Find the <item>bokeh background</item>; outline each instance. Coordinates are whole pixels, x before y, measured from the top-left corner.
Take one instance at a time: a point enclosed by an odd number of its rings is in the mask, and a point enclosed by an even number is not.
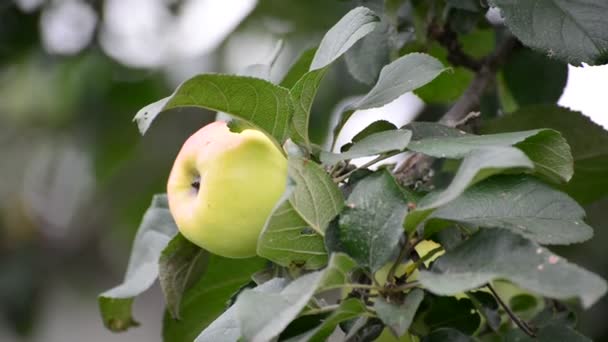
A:
[[[240,73],[250,64],[266,63],[282,39],[282,49],[272,71],[272,79],[279,80],[289,65],[302,51],[317,44],[325,31],[353,6],[364,1],[305,0],[0,0],[0,341],[159,341],[163,303],[157,286],[135,302],[135,316],[143,326],[118,335],[105,330],[97,309],[97,294],[121,282],[135,230],[153,194],[162,192],[173,160],[184,139],[214,117],[213,113],[196,110],[163,114],[142,138],[131,119],[140,107],[168,95],[182,81],[201,72]],[[568,84],[559,103],[587,114],[595,121],[608,127],[607,100],[608,71],[606,67],[569,68]],[[343,64],[338,62],[324,82],[315,104],[312,126],[313,139],[321,144],[326,138],[333,111],[344,98],[363,94],[368,88],[349,77]],[[608,278],[608,198],[588,206],[588,219],[596,230],[595,239],[582,245],[556,249],[559,253]],[[413,94],[407,94],[382,109],[357,113],[339,141],[348,141],[357,128],[383,117],[401,126],[426,109],[425,104]],[[580,317],[582,331],[600,341],[608,341],[608,302],[606,298]],[[372,8],[383,2],[371,0],[365,3]]]

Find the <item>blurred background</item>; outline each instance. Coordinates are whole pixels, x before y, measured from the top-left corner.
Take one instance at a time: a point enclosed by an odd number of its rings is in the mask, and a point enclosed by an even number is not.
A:
[[[270,76],[277,81],[300,53],[318,43],[324,32],[352,7],[364,1],[306,0],[0,0],[0,341],[82,341],[159,341],[163,303],[157,286],[136,301],[134,314],[143,326],[117,335],[104,329],[97,307],[97,294],[121,282],[136,228],[154,193],[164,192],[167,174],[183,140],[214,117],[213,113],[195,110],[162,115],[143,138],[131,119],[140,107],[170,94],[181,81],[201,72],[241,73],[250,64],[268,62],[281,39],[284,44]],[[569,68],[568,83],[559,103],[587,114],[596,122],[608,127],[607,103],[608,71],[606,67]],[[343,99],[363,94],[370,88],[349,77],[343,62],[337,63],[324,81],[313,109],[312,139],[322,144],[326,139],[331,118]],[[596,228],[595,239],[582,245],[562,248],[556,251],[608,279],[608,198],[587,207],[590,224]],[[401,126],[426,109],[425,104],[413,94],[407,94],[384,108],[355,114],[338,141],[348,142],[356,129],[383,117]],[[607,340],[608,302],[606,298],[580,317],[582,331],[598,340]],[[366,1],[372,9],[383,1]]]

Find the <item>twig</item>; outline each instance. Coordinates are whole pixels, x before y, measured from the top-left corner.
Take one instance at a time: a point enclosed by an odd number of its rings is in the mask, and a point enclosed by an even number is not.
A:
[[[392,265],[388,273],[386,278],[387,282],[391,283],[395,275],[397,268],[401,262],[415,247],[419,241],[415,238],[413,238],[408,240],[401,249],[398,256],[395,261]]]
[[[334,182],[338,183],[341,182],[349,177],[355,172],[362,169],[365,169],[381,161],[392,157],[402,152],[393,152],[395,153],[390,153],[385,155],[381,155],[366,163],[338,177],[334,178]]]
[[[414,266],[416,267],[413,267],[411,272],[410,273],[406,273],[406,278],[410,276],[414,271],[414,270],[418,269],[420,265],[424,263],[430,259],[438,253],[445,250],[444,249],[443,247],[439,246],[440,247],[435,248],[427,253],[422,257],[415,261]]]
[[[525,333],[529,336],[533,338],[537,335],[535,333],[532,329],[527,323],[519,318],[504,302],[500,297],[492,286],[488,282],[487,287],[493,295],[499,304],[505,311],[513,322]]]
[[[447,59],[453,66],[461,66],[476,71],[481,70],[482,62],[464,52],[458,40],[457,33],[453,31],[447,22],[444,26],[439,26],[436,22],[432,22],[427,29],[428,36],[441,44],[448,52]]]

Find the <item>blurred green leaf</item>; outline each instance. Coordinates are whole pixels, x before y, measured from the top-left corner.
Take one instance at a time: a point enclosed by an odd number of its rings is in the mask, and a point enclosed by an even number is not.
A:
[[[305,73],[295,84],[291,89],[290,92],[294,105],[294,112],[292,120],[293,128],[292,139],[296,142],[301,143],[309,149],[310,149],[309,131],[310,113],[313,102],[321,82],[327,71],[327,67],[325,67]]]
[[[439,295],[453,295],[463,291],[474,289],[496,279],[506,279],[522,287],[551,298],[564,299],[579,298],[586,309],[606,293],[606,282],[598,276],[567,261],[535,243],[509,231],[500,229],[481,229],[469,239],[437,259],[434,263],[430,271],[420,271],[419,280],[424,288]]]
[[[289,89],[293,88],[296,83],[309,71],[311,63],[318,48],[314,47],[304,51],[298,58],[290,67],[287,72],[280,84],[283,87]]]
[[[543,127],[548,127],[559,131],[567,141],[571,149],[574,162],[574,175],[570,182],[563,186],[564,190],[578,201],[584,203],[589,203],[601,198],[608,194],[608,177],[604,176],[608,173],[608,132],[581,113],[553,105],[537,105],[520,109],[514,113],[506,115],[494,120],[486,122],[483,127],[483,132],[492,133]]]
[[[195,245],[178,233],[169,243],[166,248],[162,251],[159,261],[159,280],[164,296],[167,308],[173,319],[180,319],[180,306],[184,293],[194,284],[195,284],[207,268],[209,256],[208,252]]]
[[[431,303],[430,309],[422,316],[424,322],[431,331],[435,331],[438,329],[452,328],[467,334],[473,334],[478,328],[481,322],[481,318],[477,312],[475,307],[471,300],[467,298],[443,297],[433,297]],[[429,336],[433,336],[432,332]]]
[[[345,61],[349,72],[355,79],[363,83],[371,85],[377,81],[379,73],[383,66],[389,63],[389,25],[384,19],[378,23],[373,31],[355,44],[345,54]]]
[[[432,333],[426,336],[422,340],[422,342],[474,342],[475,340],[471,337],[455,329],[447,328],[442,328],[432,332]]]
[[[399,241],[403,233],[403,221],[407,212],[407,202],[391,174],[386,169],[371,175],[358,182],[347,200],[347,207],[340,216],[338,233],[339,241],[345,252],[363,266],[375,271],[384,265],[394,254],[399,245]]]
[[[384,120],[375,121],[358,133],[352,138],[352,142],[354,143],[358,142],[363,139],[372,134],[391,130],[395,130],[398,128],[394,124],[388,121]]]
[[[579,65],[584,62],[590,65],[603,64],[607,62],[608,38],[608,31],[603,23],[604,18],[608,17],[608,5],[602,0],[592,0],[584,2],[571,2],[560,0],[538,0],[533,2],[525,0],[491,0],[490,4],[499,7],[507,25],[514,35],[526,45],[543,51],[551,57],[555,57],[574,65]]]
[[[505,228],[541,244],[566,244],[577,243],[590,239],[594,232],[583,220],[585,212],[575,201],[568,196],[550,187],[530,176],[514,175],[512,176],[496,176],[479,183],[470,188],[457,198],[446,205],[436,210],[429,216],[429,220],[436,219],[449,220],[463,224],[491,228]],[[425,232],[426,235],[433,232]]]
[[[523,106],[544,103],[556,103],[559,99],[567,82],[568,74],[568,69],[567,64],[547,57],[545,55],[529,49],[519,49],[514,51],[503,68],[503,75],[505,83],[518,106]]]
[[[134,298],[149,288],[158,277],[158,261],[163,250],[177,232],[177,228],[169,211],[166,195],[155,195],[150,206],[144,216],[134,241],[129,262],[123,283],[99,295],[98,299],[101,313],[106,327],[113,331],[122,331],[138,324],[132,319],[131,306]]]
[[[273,137],[281,144],[288,136],[289,125],[294,109],[288,90],[261,79],[242,76],[214,74],[203,74],[194,77],[181,84],[172,95],[149,105],[139,110],[134,119],[138,125],[140,131],[143,135],[148,129],[153,120],[162,112],[175,108],[192,107],[198,107],[216,111],[220,111],[238,117],[255,125]]]

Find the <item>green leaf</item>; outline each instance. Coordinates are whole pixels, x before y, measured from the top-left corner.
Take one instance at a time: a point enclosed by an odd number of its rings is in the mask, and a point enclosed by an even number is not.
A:
[[[375,121],[358,133],[352,138],[352,142],[354,143],[358,142],[363,139],[372,134],[387,131],[394,130],[398,129],[394,124],[388,121],[384,120]]]
[[[369,176],[358,182],[347,200],[347,207],[340,216],[338,232],[339,240],[345,252],[358,262],[362,266],[369,268],[374,272],[384,265],[394,254],[399,244],[399,240],[403,233],[402,225],[407,211],[407,201],[390,173],[384,169]]]
[[[340,305],[331,315],[324,319],[322,323],[317,328],[288,340],[288,342],[322,342],[327,341],[327,338],[331,335],[338,325],[340,323],[360,316],[366,312],[366,307],[360,300],[353,298],[349,298],[342,302]]]
[[[432,333],[426,336],[422,340],[422,342],[474,342],[475,340],[471,337],[466,335],[459,331],[455,329],[447,328],[442,328],[432,332]]]
[[[262,269],[267,262],[260,258],[238,259],[223,258],[216,255],[210,255],[207,271],[184,295],[181,305],[181,320],[173,320],[168,312],[164,315],[163,326],[163,340],[174,342],[189,342],[194,340],[202,331],[206,327],[225,311],[229,298],[245,284],[250,283],[252,275]]]
[[[553,105],[539,105],[520,109],[514,113],[503,116],[495,120],[485,123],[482,131],[491,133],[542,127],[548,127],[559,131],[568,142],[571,148],[574,161],[574,175],[571,181],[562,188],[579,202],[589,203],[608,195],[608,149],[608,131],[593,122],[586,116],[578,112]]]
[[[527,49],[518,49],[509,57],[508,61],[503,68],[503,77],[506,85],[515,102],[520,106],[543,103],[556,103],[559,99],[567,82],[568,74],[568,69],[567,64],[547,57],[537,52]]]
[[[355,79],[363,83],[371,85],[377,81],[381,68],[385,65],[389,63],[389,53],[390,49],[389,42],[389,26],[387,22],[383,20],[376,26],[375,30],[352,46],[350,50],[345,53],[345,61],[349,72]]]
[[[428,55],[420,53],[410,53],[396,60],[382,68],[378,81],[368,94],[354,105],[352,109],[366,109],[380,107],[391,102],[406,93],[422,86],[431,81],[446,69],[438,60]]]
[[[317,49],[316,47],[307,50],[303,52],[300,56],[290,67],[287,73],[279,85],[285,88],[290,89],[309,71],[311,63],[313,59]]]
[[[367,8],[363,7],[357,7],[349,12],[343,17],[325,34],[313,59],[310,66],[310,70],[314,70],[326,67],[348,50],[354,44],[374,30],[378,22],[378,18],[374,12]]]
[[[479,227],[496,228],[505,228],[541,244],[566,244],[577,243],[587,240],[593,236],[593,230],[583,220],[585,212],[575,201],[565,194],[551,188],[533,177],[520,175],[511,176],[496,176],[479,183],[467,190],[456,199],[432,213],[429,219],[438,219],[447,220]]]
[[[149,105],[141,109],[134,118],[138,125],[140,131],[143,135],[148,129],[153,120],[162,112],[172,109],[186,107],[195,107],[224,112],[247,121],[255,125],[266,132],[280,143],[284,142],[288,134],[291,117],[294,109],[288,90],[261,79],[242,76],[215,74],[204,74],[193,77],[181,84],[172,95]]]
[[[313,102],[320,84],[328,69],[326,66],[325,68],[318,69],[308,72],[301,77],[291,89],[290,92],[294,106],[294,112],[292,120],[293,130],[291,137],[294,141],[302,144],[310,150],[309,129],[310,113]]]
[[[488,292],[480,291],[476,291],[474,292],[467,292],[467,295],[471,301],[475,306],[478,312],[484,317],[487,324],[493,331],[497,331],[500,327],[502,319],[499,310],[500,308],[494,296]]]
[[[135,237],[124,281],[123,283],[99,295],[98,301],[105,326],[112,331],[123,331],[138,324],[132,317],[131,307],[134,298],[152,286],[158,275],[158,260],[163,250],[178,231],[169,210],[166,195],[154,195],[151,204],[144,215]]]
[[[526,45],[543,51],[551,57],[556,57],[570,64],[579,65],[584,62],[590,65],[605,64],[608,59],[608,32],[605,25],[605,19],[608,15],[608,4],[602,0],[576,1],[554,0],[538,0],[534,1],[522,0],[491,0],[490,3],[500,8],[506,24],[516,37]]]
[[[402,304],[394,303],[390,303],[381,297],[374,302],[374,308],[376,311],[378,316],[392,331],[397,337],[403,336],[408,330],[418,309],[418,308],[424,297],[424,291],[418,289],[414,289],[406,295],[406,297]]]
[[[323,235],[330,221],[340,213],[344,205],[344,200],[341,191],[321,166],[310,160],[298,158],[290,158],[288,164],[289,175],[296,183],[296,187],[289,201],[293,207],[308,224],[313,229],[320,234]]]
[[[423,320],[427,327],[432,331],[443,328],[452,328],[467,334],[472,334],[478,329],[481,322],[481,318],[477,312],[475,307],[471,300],[467,298],[443,297],[433,297],[431,303],[430,309],[423,314]]]
[[[355,261],[347,255],[343,253],[332,253],[328,265],[324,270],[323,276],[317,287],[318,292],[320,292],[333,288],[341,286],[349,282],[349,274],[356,265]]]
[[[535,338],[531,338],[519,329],[514,329],[505,335],[504,342],[553,342],[557,341],[580,342],[591,342],[592,340],[582,335],[569,327],[558,324],[551,324],[540,329]]]
[[[463,291],[474,289],[496,279],[506,279],[526,289],[551,298],[564,299],[578,297],[586,309],[606,293],[606,282],[598,276],[567,261],[535,243],[521,236],[502,229],[482,229],[466,241],[437,259],[433,265],[431,271],[420,271],[419,279],[424,288],[439,295],[453,295]]]
[[[309,226],[294,209],[289,201],[285,201],[275,209],[268,221],[258,240],[257,254],[260,256],[270,260],[279,265],[286,267],[300,267],[304,269],[311,270],[318,269],[326,265],[328,257],[325,248],[323,237],[310,228]]]
[[[524,152],[535,164],[537,171],[552,180],[569,181],[573,174],[572,157],[568,143],[557,131],[550,129],[531,130],[525,131],[483,135],[474,135],[461,132],[461,137],[453,136],[454,131],[438,127],[432,129],[432,124],[426,124],[424,128],[420,127],[421,132],[417,133],[436,131],[431,137],[414,141],[407,147],[411,150],[435,157],[448,158],[461,158],[472,150],[480,147],[497,146],[515,146]],[[450,134],[447,136],[440,136],[444,134]],[[439,123],[434,125],[441,126]]]
[[[238,341],[241,336],[241,330],[238,322],[236,305],[233,305],[224,312],[208,326],[201,333],[194,341],[196,342],[219,341]],[[282,278],[274,278],[252,289],[253,292],[268,293],[278,293],[287,285],[287,281]]]
[[[340,161],[385,153],[393,151],[402,151],[408,146],[412,133],[407,130],[391,130],[371,134],[357,142],[353,144],[351,148],[347,151],[342,153],[336,153],[321,151],[320,158],[323,163],[328,165],[332,165]]]
[[[182,298],[186,290],[190,288],[200,277],[206,270],[209,257],[209,253],[189,241],[184,237],[178,233],[169,243],[162,253],[159,260],[159,280],[164,296],[168,311],[174,319],[180,319],[180,306]]]

